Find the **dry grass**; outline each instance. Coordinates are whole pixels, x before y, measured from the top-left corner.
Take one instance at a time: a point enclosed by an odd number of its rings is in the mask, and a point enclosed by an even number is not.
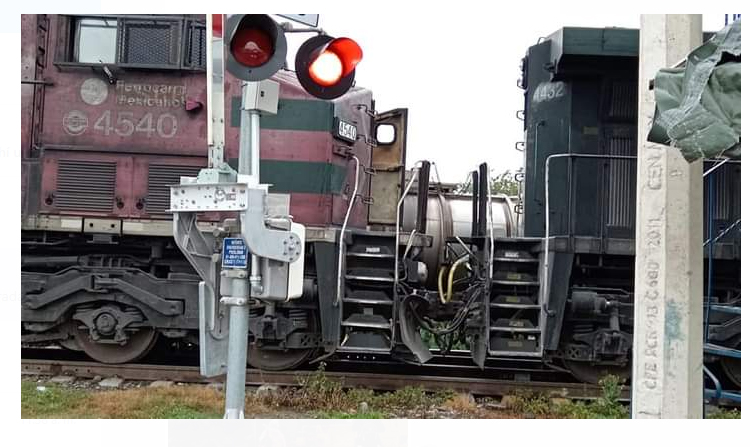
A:
[[[217,418],[223,415],[223,394],[212,388],[195,385],[177,386],[165,388],[139,388],[126,390],[96,391],[72,390],[53,385],[46,385],[44,392],[37,390],[36,383],[22,382],[22,418],[115,418],[119,419],[142,418]]]
[[[212,388],[188,385],[163,388],[143,388],[127,390],[108,391],[93,393],[86,400],[86,407],[81,409],[86,413],[102,418],[204,418],[219,417],[223,414],[224,400],[222,393]]]
[[[444,403],[443,406],[448,409],[461,414],[474,414],[478,413],[478,408],[475,401],[471,395],[463,393],[459,394],[455,394]]]
[[[263,393],[248,390],[245,411],[247,417],[297,418],[302,417],[357,418],[404,417],[419,418],[430,417],[513,418],[517,417],[556,418],[620,418],[628,416],[627,409],[617,401],[621,390],[617,383],[603,382],[605,392],[603,397],[590,403],[574,402],[557,403],[547,396],[521,393],[510,400],[508,409],[492,410],[478,405],[470,395],[449,392],[429,393],[421,388],[407,387],[391,392],[376,393],[368,389],[345,389],[340,381],[327,378],[322,370],[301,379],[298,387],[287,387]],[[152,388],[147,387],[108,391],[98,390],[73,389],[47,383],[43,391],[38,390],[36,382],[22,381],[22,418],[222,418],[225,394],[216,388],[199,385],[178,385],[170,387]],[[717,417],[739,417],[739,411]]]

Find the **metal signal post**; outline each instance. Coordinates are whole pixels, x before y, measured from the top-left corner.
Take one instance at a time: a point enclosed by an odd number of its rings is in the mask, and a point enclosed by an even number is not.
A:
[[[245,389],[248,345],[249,297],[262,295],[263,291],[260,257],[252,253],[249,277],[247,270],[222,270],[222,277],[232,277],[231,297],[223,297],[221,301],[229,307],[229,330],[225,409],[224,419],[239,419],[244,418]],[[249,187],[259,187],[260,137],[260,112],[275,114],[277,109],[279,84],[275,82],[266,80],[261,82],[243,82],[238,175],[245,178]]]
[[[260,184],[260,114],[277,114],[279,83],[267,79],[283,64],[286,50],[283,32],[268,16],[241,15],[217,22],[224,29],[224,45],[228,47],[227,70],[243,81],[238,171],[234,170],[223,161],[224,121],[222,88],[223,80],[224,51],[215,45],[212,60],[216,70],[209,70],[210,83],[209,108],[211,112],[208,168],[201,170],[197,177],[182,177],[179,185],[170,186],[170,210],[174,215],[174,237],[177,245],[202,279],[199,288],[199,323],[201,374],[208,377],[226,374],[225,418],[243,418],[248,345],[248,336],[255,330],[249,326],[249,306],[251,300],[273,307],[275,302],[301,297],[304,267],[304,226],[293,222],[289,214],[288,196],[277,195],[269,202],[268,186]],[[208,232],[198,226],[198,215],[207,212],[236,213],[236,217],[228,218]]]
[[[181,177],[180,184],[170,187],[170,212],[174,213],[174,237],[177,245],[202,279],[199,288],[200,371],[206,377],[226,374],[225,418],[244,418],[245,385],[249,335],[263,332],[263,328],[249,325],[249,308],[251,301],[266,306],[266,312],[272,314],[276,301],[285,301],[302,296],[304,273],[304,249],[305,227],[292,221],[289,215],[289,196],[268,193],[268,185],[260,184],[260,120],[262,114],[277,114],[280,84],[268,79],[284,65],[287,49],[285,31],[268,15],[232,15],[228,16],[207,16],[207,42],[211,42],[208,67],[209,153],[208,167],[200,171],[197,177]],[[333,99],[346,93],[353,84],[355,67],[363,57],[360,47],[351,39],[316,36],[305,44],[306,51],[298,53],[297,63],[304,67],[304,76],[299,81],[307,91],[320,98]],[[224,68],[243,83],[238,170],[234,170],[224,162]],[[236,213],[236,217],[226,219],[209,233],[198,226],[198,216],[204,212]]]

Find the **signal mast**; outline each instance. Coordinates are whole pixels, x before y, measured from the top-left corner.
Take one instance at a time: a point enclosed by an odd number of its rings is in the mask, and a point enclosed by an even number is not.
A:
[[[346,93],[354,83],[355,68],[362,58],[362,50],[353,39],[328,37],[319,29],[293,29],[286,23],[284,29],[268,15],[243,15],[207,15],[207,28],[207,52],[209,153],[208,166],[195,177],[182,177],[179,185],[170,186],[170,210],[174,215],[173,233],[178,246],[202,279],[199,286],[200,374],[210,377],[226,374],[225,419],[244,418],[244,411],[250,302],[261,302],[272,312],[276,302],[302,297],[304,262],[305,226],[294,222],[289,215],[288,204],[269,208],[268,186],[260,183],[260,116],[276,114],[278,109],[279,84],[269,78],[285,65],[287,50],[285,33],[305,31],[319,33],[300,46],[295,61],[298,79],[308,93],[322,99],[334,99]],[[224,162],[224,69],[242,81],[242,97],[238,170],[234,170]],[[237,217],[225,219],[211,234],[198,228],[198,214],[208,212],[236,213]],[[222,247],[221,253],[214,253],[217,246]]]

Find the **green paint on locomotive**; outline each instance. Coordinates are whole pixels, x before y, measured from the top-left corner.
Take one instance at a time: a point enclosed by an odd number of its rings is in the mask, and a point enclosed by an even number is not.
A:
[[[281,160],[261,160],[260,166],[261,178],[261,183],[273,185],[269,188],[271,192],[290,193],[341,194],[347,173],[344,167],[330,163]]]
[[[319,131],[330,132],[333,124],[334,106],[333,102],[318,100],[304,100],[279,98],[278,115],[261,115],[261,128],[265,129],[282,130],[313,131]],[[240,127],[241,98],[236,96],[231,98],[231,112],[230,127]]]
[[[323,194],[341,194],[347,173],[346,168],[332,163],[284,160],[261,159],[260,166],[261,183],[271,185],[268,190],[275,193],[300,193]],[[237,158],[229,158],[227,163],[236,170]]]

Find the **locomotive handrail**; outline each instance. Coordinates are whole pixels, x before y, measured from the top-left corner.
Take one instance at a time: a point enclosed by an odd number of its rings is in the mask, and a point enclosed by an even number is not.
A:
[[[717,242],[733,229],[739,225],[741,224],[741,219],[739,219],[719,233],[716,237],[712,239],[710,238],[704,241],[703,245],[704,247],[710,243],[715,243]]]
[[[398,255],[399,245],[401,209],[404,201],[410,190],[412,185],[418,174],[417,165],[421,171],[422,165],[426,161],[419,161],[413,165],[411,178],[406,186],[403,190],[403,193],[397,203],[395,227],[395,240],[394,263],[394,297],[397,296],[397,289],[399,281],[398,269],[399,263],[399,259]]]
[[[706,171],[701,175],[705,178],[711,174],[720,167],[729,161],[728,157],[718,162],[713,166]]]
[[[337,282],[336,306],[338,306],[341,301],[341,295],[343,287],[341,282],[343,266],[344,240],[345,232],[353,205],[358,195],[359,179],[360,161],[357,156],[351,155],[351,156],[355,161],[355,173],[354,188],[352,193],[340,232],[339,243]]]

